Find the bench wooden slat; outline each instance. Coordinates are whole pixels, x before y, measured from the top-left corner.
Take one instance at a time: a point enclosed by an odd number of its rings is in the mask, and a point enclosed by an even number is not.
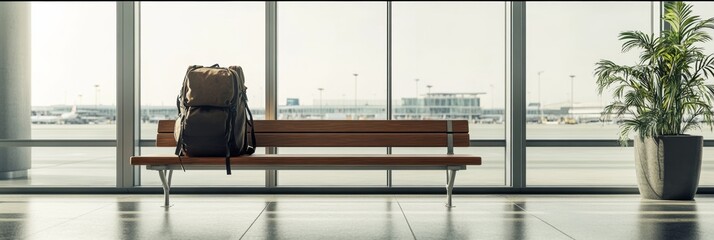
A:
[[[443,133],[335,133],[256,133],[256,137],[257,147],[447,147],[447,134]],[[176,147],[176,142],[172,133],[158,133],[156,147]],[[467,147],[470,145],[469,138],[469,134],[463,133],[453,134],[453,142],[455,147]]]
[[[481,158],[473,155],[458,155],[402,154],[321,154],[317,155],[309,154],[279,154],[275,155],[261,154],[255,154],[250,156],[232,157],[230,162],[234,165],[399,165],[440,166],[463,165],[481,165]],[[132,165],[162,165],[179,164],[179,160],[177,156],[135,156],[130,159]],[[199,157],[191,158],[182,156],[183,164],[188,165],[225,165],[225,158],[217,157]]]
[[[175,120],[159,120],[157,128],[157,132],[160,133],[173,133],[174,131],[175,124]]]
[[[357,121],[351,120],[254,120],[256,133],[266,132],[267,133],[302,133],[306,132],[315,133],[349,133],[368,132],[391,133],[428,133],[447,132],[446,120],[361,120]],[[468,133],[468,120],[452,120],[452,132],[457,133]],[[158,133],[173,133],[175,120],[160,120],[158,127]]]

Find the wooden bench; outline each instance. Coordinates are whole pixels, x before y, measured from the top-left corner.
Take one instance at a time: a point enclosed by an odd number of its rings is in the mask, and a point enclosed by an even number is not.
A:
[[[255,120],[255,127],[257,147],[446,147],[445,154],[256,154],[231,158],[232,168],[239,170],[419,170],[446,170],[447,176],[446,190],[447,194],[447,208],[452,206],[452,191],[457,170],[465,170],[467,165],[481,165],[481,158],[473,155],[458,155],[453,153],[453,147],[469,147],[468,121],[463,120],[291,120]],[[146,165],[148,170],[157,170],[163,186],[165,206],[169,207],[169,196],[173,170],[180,170],[179,159],[175,154],[165,156],[135,156],[130,159],[131,165]],[[225,157],[182,157],[185,169],[218,170],[225,170]],[[175,121],[165,120],[159,122],[156,143],[156,147],[176,147],[173,134]]]

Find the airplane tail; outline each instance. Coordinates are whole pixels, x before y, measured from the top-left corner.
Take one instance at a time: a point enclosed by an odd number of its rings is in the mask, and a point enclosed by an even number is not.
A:
[[[75,105],[73,105],[70,113],[77,113],[77,106]]]

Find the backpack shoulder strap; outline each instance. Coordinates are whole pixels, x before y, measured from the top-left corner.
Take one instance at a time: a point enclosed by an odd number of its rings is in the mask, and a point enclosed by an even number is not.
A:
[[[203,67],[199,65],[192,65],[188,67],[184,77],[182,86],[181,91],[177,99],[177,108],[179,116],[181,119],[181,127],[183,127],[183,123],[185,119],[185,115],[182,110],[185,108],[185,95],[187,90],[186,87],[188,80],[189,74],[192,70]],[[179,138],[176,145],[175,154],[178,155],[182,170],[185,172],[185,169],[183,165],[181,156],[183,155],[183,129],[181,130],[181,134],[179,134]]]
[[[233,71],[234,74],[236,74],[236,76],[239,82],[244,86],[245,80],[244,74],[241,67],[239,66],[231,66],[230,65],[229,70]]]
[[[242,87],[241,91],[243,92],[243,103],[245,107],[248,117],[246,123],[250,129],[250,139],[247,135],[244,135],[244,138],[246,145],[244,148],[245,152],[243,153],[249,155],[255,153],[256,141],[253,117],[248,105],[247,101],[247,97],[245,93],[246,89],[245,84],[245,77],[241,66],[230,66],[229,69],[235,73],[239,83]]]
[[[246,111],[247,111],[249,117],[246,122],[246,123],[250,128],[250,136],[251,134],[250,142],[246,141],[246,154],[250,155],[254,153],[255,152],[256,144],[256,138],[255,134],[253,117],[251,112],[248,106],[247,102],[244,102]],[[244,135],[245,139],[246,140],[248,140],[247,135]]]
[[[242,68],[239,66],[235,66],[235,65],[233,66],[229,66],[229,69],[238,72],[236,73],[241,73],[242,76]]]
[[[187,90],[186,87],[188,82],[189,74],[192,70],[199,68],[203,68],[202,67],[201,65],[193,65],[189,66],[185,74],[182,85],[181,91],[178,98],[179,102],[180,103],[177,103],[177,107],[181,107],[186,106],[184,105],[185,101],[185,95]],[[180,113],[180,108],[179,109],[179,115]],[[182,104],[180,106],[178,104]]]

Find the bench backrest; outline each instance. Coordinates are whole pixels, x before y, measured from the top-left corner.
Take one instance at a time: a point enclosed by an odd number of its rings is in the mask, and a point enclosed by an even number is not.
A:
[[[468,120],[462,120],[254,120],[255,127],[257,147],[447,147],[450,134],[455,147],[469,147]],[[175,147],[176,143],[173,135],[175,121],[171,120],[159,120],[156,147]]]

